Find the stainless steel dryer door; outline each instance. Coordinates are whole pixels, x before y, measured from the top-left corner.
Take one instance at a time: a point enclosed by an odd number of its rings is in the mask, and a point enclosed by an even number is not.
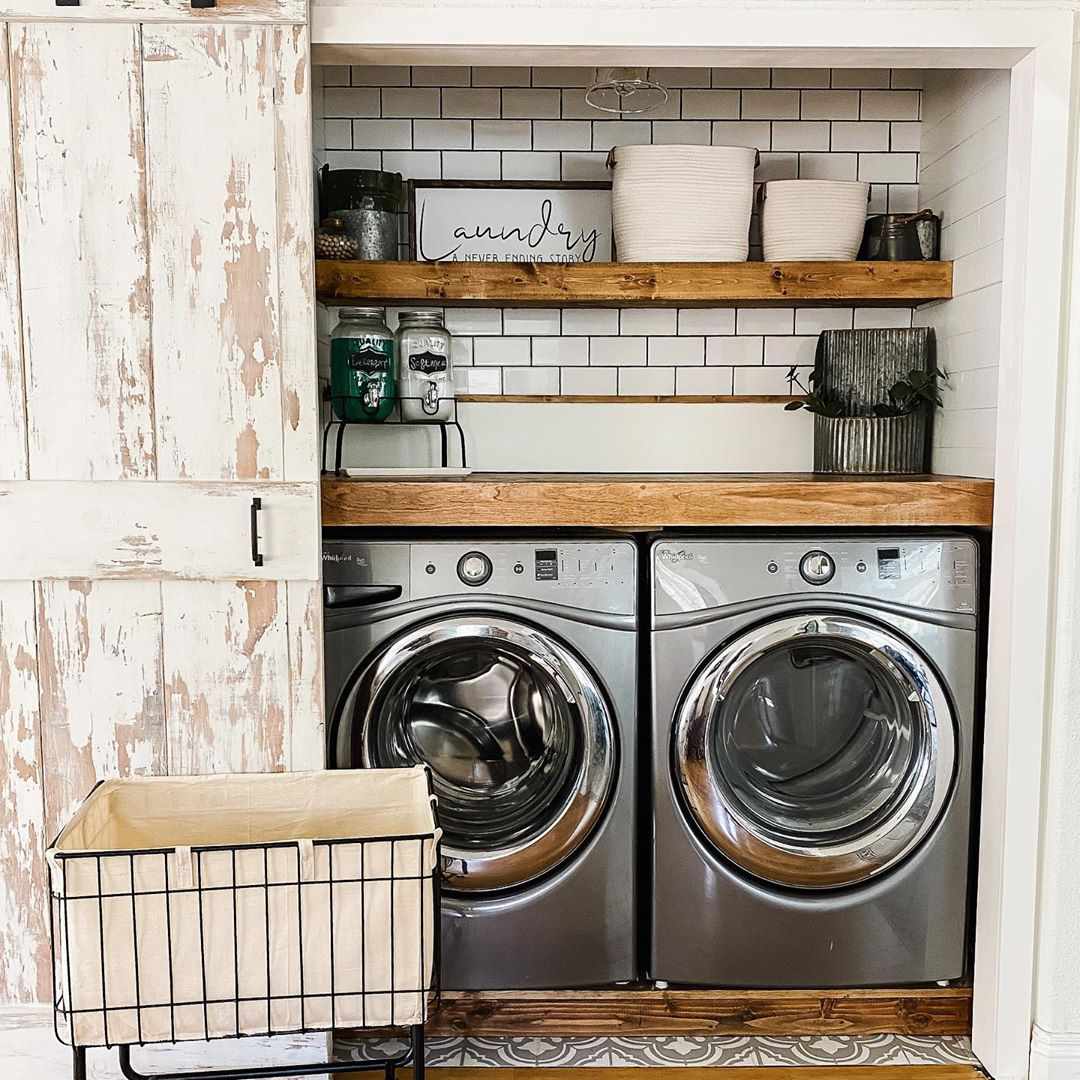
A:
[[[567,646],[542,630],[502,615],[447,617],[404,632],[361,673],[344,705],[360,732],[364,766],[391,767],[424,762],[432,768],[443,834],[444,876],[450,889],[470,893],[509,889],[539,878],[573,857],[601,820],[614,784],[617,755],[615,723],[597,679]]]
[[[825,613],[778,618],[738,635],[704,663],[681,703],[673,732],[674,783],[699,830],[720,854],[756,878],[795,888],[829,888],[853,884],[885,871],[914,849],[938,819],[950,791],[956,765],[956,732],[948,700],[934,671],[905,639],[874,623],[849,615]]]

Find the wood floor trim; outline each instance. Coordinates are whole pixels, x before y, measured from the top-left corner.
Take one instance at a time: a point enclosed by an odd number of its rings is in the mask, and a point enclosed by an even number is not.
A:
[[[665,990],[661,989],[445,992],[427,1027],[431,1035],[518,1036],[532,1034],[572,1036],[657,1035],[841,1035],[897,1034],[935,1036],[970,1034],[972,990],[967,986],[892,989],[810,990]]]

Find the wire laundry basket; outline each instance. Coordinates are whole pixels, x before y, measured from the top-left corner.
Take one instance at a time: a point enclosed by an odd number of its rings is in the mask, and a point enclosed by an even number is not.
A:
[[[415,1059],[420,1072],[429,994],[438,988],[439,922],[439,831],[428,769],[408,769],[142,778],[106,781],[96,786],[46,854],[49,870],[57,1037],[74,1047],[76,1079],[85,1076],[85,1049],[118,1046],[124,1076],[139,1077],[130,1064],[131,1045],[355,1028],[411,1027],[413,1043],[406,1055],[364,1064],[389,1070]],[[218,1072],[231,1078],[356,1070],[357,1063],[321,1063]]]

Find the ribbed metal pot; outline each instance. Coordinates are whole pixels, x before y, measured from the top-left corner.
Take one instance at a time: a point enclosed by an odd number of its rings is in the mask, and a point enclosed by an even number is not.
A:
[[[820,473],[873,474],[918,474],[926,471],[927,417],[923,409],[907,415],[898,417],[844,417],[838,418],[815,415],[814,444],[814,471]]]

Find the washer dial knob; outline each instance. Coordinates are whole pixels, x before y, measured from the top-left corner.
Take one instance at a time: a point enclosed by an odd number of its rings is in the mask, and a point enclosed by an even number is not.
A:
[[[803,555],[799,565],[800,576],[808,583],[814,585],[823,585],[829,582],[834,576],[836,567],[832,557],[824,551],[814,550]]]
[[[473,551],[462,556],[457,565],[457,572],[460,580],[466,585],[477,586],[484,584],[491,578],[493,567],[491,559],[481,552]]]

